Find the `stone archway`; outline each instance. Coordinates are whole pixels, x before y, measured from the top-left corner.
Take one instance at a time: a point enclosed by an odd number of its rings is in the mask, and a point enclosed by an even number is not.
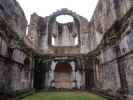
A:
[[[65,9],[63,9],[54,13],[49,17],[48,24],[48,42],[49,46],[54,47],[73,47],[80,46],[80,20],[77,14],[71,11],[72,10]],[[72,17],[73,19],[73,21],[72,22],[64,23],[66,24],[60,23],[56,20],[59,16],[63,16],[61,15],[66,15]]]
[[[54,75],[55,77],[54,82],[55,80],[54,84],[55,82],[55,88],[60,89],[72,89],[73,85],[72,87],[72,81],[73,83],[72,78],[72,68],[70,64],[69,63],[65,63],[59,62],[58,64],[57,62],[57,66],[56,64]]]

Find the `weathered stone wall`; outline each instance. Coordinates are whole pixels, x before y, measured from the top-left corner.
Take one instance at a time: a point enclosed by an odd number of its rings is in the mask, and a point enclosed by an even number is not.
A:
[[[70,89],[70,87],[74,89],[85,89],[85,72],[83,72],[83,69],[81,65],[80,67],[81,63],[79,59],[81,58],[75,57],[52,57],[52,59],[50,59],[50,57],[43,59],[40,57],[38,58],[37,56],[36,60],[37,60],[36,64],[35,73],[35,83],[34,85],[36,89],[56,89],[59,87],[55,87],[58,85],[58,82],[62,82],[66,80],[66,84],[67,84],[67,81],[70,82],[71,86],[67,89]],[[56,72],[57,70],[58,64],[61,64],[59,63],[66,64],[70,64],[71,69],[70,76],[71,76],[70,80],[67,80],[65,79],[69,76],[65,76],[68,75],[68,73],[60,75],[62,72]],[[55,76],[58,75],[60,76],[58,77],[62,77],[62,80],[58,81],[56,80],[59,79]],[[61,76],[64,75],[63,77]],[[63,65],[62,67],[64,67]],[[66,67],[67,69],[67,66]]]
[[[104,37],[102,41],[97,49],[99,52],[99,54],[97,53],[99,61],[98,66],[97,65],[94,67],[100,71],[96,71],[96,77],[99,77],[99,73],[101,76],[101,78],[96,78],[96,87],[102,89],[106,91],[106,93],[117,96],[120,96],[120,95],[117,94],[121,94],[121,98],[123,96],[127,96],[127,100],[132,100],[133,96],[133,88],[132,83],[133,85],[133,78],[132,80],[133,75],[132,72],[133,74],[132,67],[133,69],[132,60],[133,60],[132,55],[133,45],[132,47],[133,35],[133,25],[132,27],[133,19],[132,17],[133,13],[133,8],[131,8],[123,18],[114,24],[104,35]]]
[[[37,15],[38,14],[33,14],[31,17],[31,19],[29,29],[29,33],[27,37],[26,36],[27,44],[32,48],[33,48],[42,54],[63,55],[81,54],[85,54],[89,52],[90,48],[91,47],[87,44],[92,41],[89,39],[88,26],[89,25],[88,21],[84,18],[80,16],[73,12],[66,9],[62,9],[64,10],[58,11],[56,12],[51,15],[44,18]],[[64,43],[64,42],[67,37],[65,38],[65,37],[63,38],[64,35],[68,36],[67,35],[67,34],[70,35],[70,34],[66,33],[59,38],[63,40],[57,40],[55,41],[59,42],[63,41],[64,45],[63,47],[63,44],[61,44],[58,46],[53,46],[51,43],[51,39],[52,35],[56,37],[58,39],[57,37],[59,33],[57,30],[57,24],[55,24],[55,18],[62,14],[67,14],[75,18],[73,19],[76,19],[76,22],[74,23],[78,23],[78,26],[76,30],[76,26],[73,30],[74,32],[70,33],[78,36],[79,40],[79,44],[75,46],[70,43]],[[71,46],[64,46],[66,45],[70,44],[69,45]],[[72,42],[72,40],[71,40],[67,42]],[[65,31],[67,31],[66,29]],[[57,44],[59,44],[58,42]]]
[[[133,29],[132,24],[129,24],[128,25],[125,29],[124,33],[121,37],[121,40],[119,44],[121,55],[122,56],[123,56],[121,59],[121,66],[124,66],[125,75],[127,83],[128,91],[128,95],[133,97],[133,77],[132,79],[133,75],[133,69],[132,71],[133,67],[133,62],[132,64],[133,59],[133,55],[132,53],[133,47],[132,43],[133,39]],[[130,22],[131,23],[133,22],[133,19],[131,19]]]
[[[114,49],[115,48],[109,47],[111,48],[108,48],[104,50],[102,50],[102,52],[100,56],[100,65],[98,69],[99,69],[99,73],[97,70],[97,74],[100,73],[102,74],[100,82],[101,86],[100,88],[105,89],[103,90],[108,90],[108,92],[113,92],[111,93],[116,94],[117,90],[120,89],[120,80],[119,71],[118,67],[117,60],[115,60],[116,56]]]
[[[0,41],[1,39],[0,45],[1,43],[0,48],[0,70],[1,68],[0,74],[1,72],[0,77],[0,92],[7,92],[19,90],[28,89],[32,88],[33,86],[32,79],[33,81],[33,69],[34,67],[33,62],[33,58],[32,58],[19,48],[20,49],[16,48],[10,48],[5,41],[1,37]],[[12,49],[11,51],[8,49]]]
[[[84,88],[85,84],[84,80],[84,76],[81,70],[77,69],[78,65],[77,67],[77,63],[81,63],[80,62],[70,61],[66,61],[67,63],[71,65],[72,71],[70,75],[71,77],[70,78],[71,84],[71,88],[81,89]],[[50,69],[52,69],[48,72],[46,74],[45,81],[46,79],[45,84],[45,88],[57,87],[55,85],[55,82],[54,82],[56,78],[55,74],[55,72],[56,74],[55,70],[57,66],[56,65],[60,62],[61,62],[63,58],[59,58],[59,60],[57,61],[51,61],[51,64]],[[64,77],[63,79],[66,79],[67,77],[67,76],[63,74],[61,74],[65,76]],[[56,73],[58,74],[59,74],[58,78],[60,75],[60,73]],[[67,58],[70,59],[72,58]]]
[[[16,0],[0,0],[0,19],[5,21],[6,24],[10,27],[12,31],[14,31],[15,34],[19,36],[20,39],[23,39],[25,35],[26,31],[27,23],[27,21],[25,17],[24,13]]]
[[[33,76],[34,60],[32,54],[27,48],[23,41],[24,37],[26,33],[27,22],[24,14],[18,3],[14,0],[0,0],[0,93],[7,93],[11,94],[15,91],[20,91],[26,89],[32,89],[33,87]]]
[[[103,36],[117,20],[120,20],[127,12],[131,7],[132,3],[132,1],[130,0],[99,0],[99,1],[96,8],[92,18],[91,21],[90,30],[91,28],[90,33],[94,33],[93,37],[95,37],[95,40],[92,41],[97,43],[93,44],[92,43],[93,47],[92,50],[97,47],[97,46],[100,42]]]

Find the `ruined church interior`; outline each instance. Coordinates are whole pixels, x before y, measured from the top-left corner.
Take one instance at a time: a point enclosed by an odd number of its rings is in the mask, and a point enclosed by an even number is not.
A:
[[[96,8],[90,21],[89,21],[84,17],[75,12],[70,9],[64,8],[58,10],[46,16],[41,16],[36,13],[31,14],[30,23],[28,24],[25,14],[19,3],[15,0],[0,0],[0,100],[5,100],[6,96],[16,96],[25,93],[30,93],[36,90],[70,91],[72,90],[91,91],[98,94],[98,95],[107,96],[107,100],[133,100],[133,0],[100,0],[97,4]],[[72,22],[62,23],[57,20],[62,14],[68,16],[72,18]]]

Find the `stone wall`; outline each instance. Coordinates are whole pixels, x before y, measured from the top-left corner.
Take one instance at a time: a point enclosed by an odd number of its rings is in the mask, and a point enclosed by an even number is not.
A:
[[[26,31],[27,23],[27,21],[25,17],[24,13],[16,0],[9,0],[11,1],[7,0],[0,0],[0,16],[1,20],[4,20],[7,25],[8,26],[10,27],[12,31],[14,31],[15,34],[19,36],[20,39],[23,39],[25,35]]]
[[[30,53],[29,48],[28,50],[26,45],[25,45],[23,40],[26,32],[27,22],[24,14],[18,3],[14,0],[0,0],[0,93],[3,94],[3,93],[7,94],[11,94],[15,92],[15,91],[19,91],[27,89],[32,89],[33,87],[33,75],[34,61],[32,53]]]
[[[131,8],[132,2],[131,0],[99,0],[99,1],[96,8],[90,23],[91,24],[90,27],[91,31],[90,29],[90,33],[94,33],[95,40],[92,41],[97,43],[93,44],[92,43],[93,47],[92,49],[93,49],[97,47],[97,46],[100,42],[103,36],[111,27],[116,21],[121,19],[128,11]]]
[[[132,44],[133,36],[133,29],[132,25],[133,21],[132,14],[133,16],[133,8],[129,8],[131,9],[123,16],[123,18],[116,22],[106,33],[105,35],[104,33],[103,39],[99,45],[96,51],[97,51],[96,56],[97,54],[97,58],[99,61],[99,63],[96,63],[94,67],[96,69],[98,69],[95,72],[96,79],[95,80],[96,84],[95,84],[97,88],[103,90],[107,92],[105,93],[112,95],[125,98],[124,100],[132,100],[133,96],[132,94],[133,88],[132,84],[133,80],[131,77],[133,77],[133,73],[132,68],[133,68],[132,63],[133,58],[132,57],[132,52],[133,48]],[[100,79],[99,77],[100,74]]]
[[[63,84],[63,80],[65,82],[66,80],[66,83],[68,86],[67,81],[70,82],[70,87],[65,89],[70,89],[71,86],[71,89],[85,89],[85,78],[84,74],[86,73],[83,72],[83,68],[79,67],[80,63],[81,63],[78,57],[76,58],[77,57],[72,58],[74,57],[53,57],[52,59],[48,58],[43,59],[39,57],[40,58],[36,58],[37,60],[36,65],[37,63],[35,70],[35,88],[38,89],[59,89],[56,86],[56,84],[58,85],[58,80],[56,83],[56,76],[57,75],[59,75],[58,77],[62,78],[61,79],[59,82],[62,82]],[[70,65],[71,69],[70,75],[71,77],[69,81],[67,78],[68,76],[65,75],[68,75],[68,73],[64,74],[63,72],[56,72],[57,70],[58,64],[61,64],[59,63],[66,64]],[[66,68],[69,66],[60,66],[62,67],[66,67]],[[39,60],[37,59],[40,59],[40,63],[38,62]],[[63,77],[61,76],[64,75]],[[59,74],[63,74],[61,75]],[[60,84],[62,83],[59,83]]]
[[[89,42],[91,42],[89,35],[88,31],[88,27],[89,23],[88,23],[87,19],[86,19],[81,16],[76,14],[76,13],[66,9],[63,9],[56,12],[55,12],[49,16],[45,17],[44,18],[37,15],[38,14],[33,14],[31,17],[29,29],[29,33],[26,38],[28,46],[39,52],[41,53],[39,54],[61,55],[67,55],[86,54],[88,53],[90,49]],[[59,22],[57,25],[57,22],[55,20],[57,16],[62,15],[62,14],[66,14],[71,16],[75,19],[75,23],[73,23],[74,25],[78,27],[74,27],[73,32],[69,34],[68,32],[66,33],[62,33],[60,36],[60,38],[56,38],[58,37],[59,33],[57,29]],[[73,40],[71,39],[67,40],[69,41],[64,42],[67,38],[66,36],[70,35],[73,34],[73,38],[74,36],[78,36],[79,41],[79,44],[75,46],[73,45],[72,44]],[[51,38],[52,36],[57,37],[55,38],[56,42],[61,42],[61,43],[57,43],[55,44],[59,46],[53,46],[51,43]],[[62,42],[62,40],[64,44],[63,46]],[[69,24],[71,23],[66,23]],[[69,30],[64,30],[67,31]],[[71,43],[68,43],[69,42]]]

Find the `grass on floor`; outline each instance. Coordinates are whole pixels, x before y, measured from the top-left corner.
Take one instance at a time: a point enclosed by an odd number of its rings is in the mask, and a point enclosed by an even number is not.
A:
[[[94,94],[87,92],[38,92],[40,93],[36,93],[21,100],[107,100],[103,98]]]

